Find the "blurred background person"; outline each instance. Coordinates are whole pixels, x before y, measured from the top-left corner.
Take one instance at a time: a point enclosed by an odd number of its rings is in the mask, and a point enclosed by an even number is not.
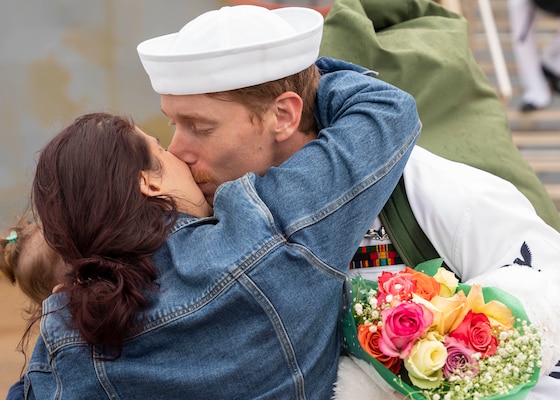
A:
[[[560,93],[560,25],[555,38],[540,49],[535,36],[534,26],[536,14],[543,10],[560,16],[560,2],[547,0],[509,0],[508,4],[512,41],[512,45],[522,92],[522,101],[520,111],[529,112],[548,107],[551,102],[553,92]]]

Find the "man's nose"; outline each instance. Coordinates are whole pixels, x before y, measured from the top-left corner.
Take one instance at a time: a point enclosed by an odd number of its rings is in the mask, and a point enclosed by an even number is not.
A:
[[[196,147],[193,141],[189,139],[188,135],[176,130],[168,147],[168,151],[183,161],[188,164],[194,164],[196,161],[196,157],[195,153]]]

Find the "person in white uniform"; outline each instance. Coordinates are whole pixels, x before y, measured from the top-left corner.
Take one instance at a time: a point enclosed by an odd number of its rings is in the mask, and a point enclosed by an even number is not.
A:
[[[560,233],[548,225],[538,216],[529,200],[511,183],[484,171],[442,158],[416,145],[404,170],[405,189],[414,217],[448,267],[465,283],[498,287],[516,296],[522,303],[532,323],[539,328],[542,336],[542,367],[539,381],[527,399],[556,399],[560,390],[560,379],[554,379],[556,364],[560,358],[560,313],[556,305],[560,303]],[[400,398],[366,362],[351,357],[342,357],[339,366],[339,377],[336,390],[337,399],[383,399]],[[389,245],[391,241],[378,219],[364,237],[363,246]],[[351,269],[350,276],[361,275],[366,279],[373,280],[384,270],[396,271],[405,267],[403,263],[385,266]]]
[[[535,36],[534,23],[539,23],[536,14],[540,9],[534,0],[509,0],[508,5],[512,44],[518,75],[522,90],[522,98],[521,111],[528,112],[544,108],[550,105],[553,92],[560,93],[560,25],[552,40],[544,46],[541,52]]]

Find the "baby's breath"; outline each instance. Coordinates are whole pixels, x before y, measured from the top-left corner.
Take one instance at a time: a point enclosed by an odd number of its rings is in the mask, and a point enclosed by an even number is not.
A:
[[[522,321],[518,328],[507,332],[503,332],[499,334],[498,350],[494,355],[478,361],[474,367],[478,369],[478,373],[464,374],[464,376],[452,375],[437,388],[432,390],[423,390],[422,394],[429,400],[451,399],[456,400],[477,400],[491,396],[508,394],[515,386],[527,383],[532,377],[535,365],[540,367],[540,356],[541,352],[540,337],[535,328],[529,325],[526,321]]]
[[[367,325],[373,324],[377,324],[381,319],[380,310],[377,305],[377,291],[373,289],[370,289],[366,292],[358,293],[364,297],[365,297],[365,300],[354,299],[353,315],[357,323]]]
[[[442,380],[439,387],[432,389],[424,389],[413,386],[414,394],[420,394],[428,400],[481,400],[493,396],[508,395],[516,386],[526,384],[532,379],[535,369],[541,367],[541,350],[540,337],[536,329],[526,321],[518,319],[516,328],[510,330],[500,329],[494,329],[492,333],[498,340],[496,352],[491,356],[485,357],[479,352],[473,353],[470,357],[472,362],[468,370],[462,369],[456,371]],[[353,285],[353,304],[352,313],[357,325],[367,325],[370,332],[374,333],[384,325],[380,314],[384,309],[392,307],[391,303],[393,299],[391,295],[385,295],[385,301],[379,304],[377,299],[378,291],[365,285],[363,280],[356,280]],[[402,368],[401,373],[394,377],[393,382],[411,395],[410,388],[404,381],[409,381],[406,375],[406,369]]]

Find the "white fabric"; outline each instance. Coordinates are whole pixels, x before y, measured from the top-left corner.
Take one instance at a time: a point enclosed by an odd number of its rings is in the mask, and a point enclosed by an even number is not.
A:
[[[537,384],[531,391],[526,398],[526,400],[557,400],[560,395],[560,379],[556,379],[549,376],[541,376]]]
[[[487,286],[496,286],[516,296],[523,304],[531,321],[540,329],[543,336],[543,372],[548,373],[560,357],[560,289],[560,233],[548,225],[538,216],[529,200],[511,183],[484,171],[444,159],[416,146],[404,171],[406,192],[413,212],[421,228],[450,268],[465,282],[471,284],[477,282]]]
[[[516,296],[522,303],[531,321],[540,331],[543,343],[541,377],[528,398],[536,400],[557,399],[560,392],[560,380],[547,377],[560,357],[560,233],[545,223],[536,213],[531,203],[514,185],[496,176],[460,163],[448,161],[416,145],[404,170],[405,188],[413,212],[421,228],[450,268],[465,282],[498,287]],[[344,360],[345,372],[340,370],[335,399],[356,398],[350,389],[342,394],[342,388],[349,388],[351,379],[345,371],[349,371],[348,360]],[[370,379],[370,391],[384,393],[383,388],[376,388],[375,379]],[[379,398],[390,399],[389,395],[384,394]],[[364,397],[372,400],[378,397]]]
[[[251,86],[286,77],[301,71],[313,64],[318,56],[324,19],[320,13],[310,8],[298,7],[287,7],[271,10],[258,6],[240,5],[223,7],[203,14],[186,24],[179,32],[150,39],[139,44],[137,50],[142,63],[150,79],[154,91],[160,94],[185,95],[225,91]]]
[[[557,75],[560,75],[560,25],[557,33],[554,37],[552,41],[545,46],[543,50],[542,60],[543,64],[550,70]]]
[[[404,399],[403,395],[396,391],[387,383],[384,380],[370,364],[365,361],[349,356],[340,356],[339,363],[337,381],[334,388],[334,399],[339,400],[391,400]]]

